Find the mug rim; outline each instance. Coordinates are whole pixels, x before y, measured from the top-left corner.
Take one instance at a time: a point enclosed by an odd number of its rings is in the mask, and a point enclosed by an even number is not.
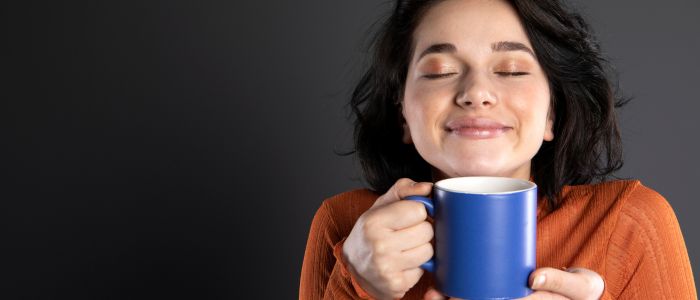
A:
[[[439,181],[434,184],[435,188],[438,189],[449,192],[465,194],[490,195],[503,195],[519,193],[526,192],[537,188],[537,184],[531,181],[522,179],[516,178],[493,176],[464,176],[462,177],[455,177],[444,179]],[[456,189],[445,187],[444,185],[451,182],[465,180],[465,179],[474,180],[494,180],[516,182],[527,185],[527,188],[517,189],[500,192],[477,192],[461,191]]]

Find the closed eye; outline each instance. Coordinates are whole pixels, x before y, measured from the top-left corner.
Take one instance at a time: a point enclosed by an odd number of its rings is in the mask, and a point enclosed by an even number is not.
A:
[[[496,72],[494,73],[500,76],[520,76],[529,75],[529,73],[525,72]]]
[[[452,73],[447,73],[429,74],[423,75],[424,78],[431,79],[438,79],[448,77],[452,75],[457,74],[456,72],[450,72]]]

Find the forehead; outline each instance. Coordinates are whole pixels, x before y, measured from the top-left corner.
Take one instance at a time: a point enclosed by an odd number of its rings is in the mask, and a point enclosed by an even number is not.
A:
[[[503,0],[446,0],[439,3],[428,10],[421,20],[414,32],[415,49],[421,49],[436,43],[453,43],[459,50],[480,49],[489,48],[492,43],[502,41],[512,41],[519,42],[532,47],[516,12],[512,6]]]

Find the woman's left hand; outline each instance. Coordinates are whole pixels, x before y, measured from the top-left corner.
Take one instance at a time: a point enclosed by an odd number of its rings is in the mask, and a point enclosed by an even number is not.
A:
[[[546,299],[550,300],[559,299],[583,300],[600,299],[604,290],[604,282],[601,276],[595,272],[584,268],[570,268],[566,270],[562,270],[551,268],[539,268],[532,273],[529,279],[530,285],[535,292],[520,300],[529,300]],[[441,300],[446,299],[443,295],[431,288],[425,295],[423,299],[430,300]]]

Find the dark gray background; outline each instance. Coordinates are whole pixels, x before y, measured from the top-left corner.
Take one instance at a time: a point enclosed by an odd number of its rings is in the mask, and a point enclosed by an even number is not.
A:
[[[333,153],[350,149],[352,133],[345,103],[363,67],[367,33],[375,19],[392,6],[384,1],[90,1],[65,3],[27,1],[2,5],[1,101],[0,266],[0,297],[31,299],[237,298],[251,293],[261,298],[296,298],[306,236],[314,211],[325,197],[363,185],[355,161]],[[699,268],[700,246],[696,189],[700,167],[698,135],[698,71],[700,67],[700,22],[696,15],[700,2],[692,0],[646,1],[597,1],[576,2],[598,33],[606,56],[616,65],[624,94],[635,99],[620,113],[627,161],[620,175],[634,177],[665,195],[676,211],[695,271]]]

